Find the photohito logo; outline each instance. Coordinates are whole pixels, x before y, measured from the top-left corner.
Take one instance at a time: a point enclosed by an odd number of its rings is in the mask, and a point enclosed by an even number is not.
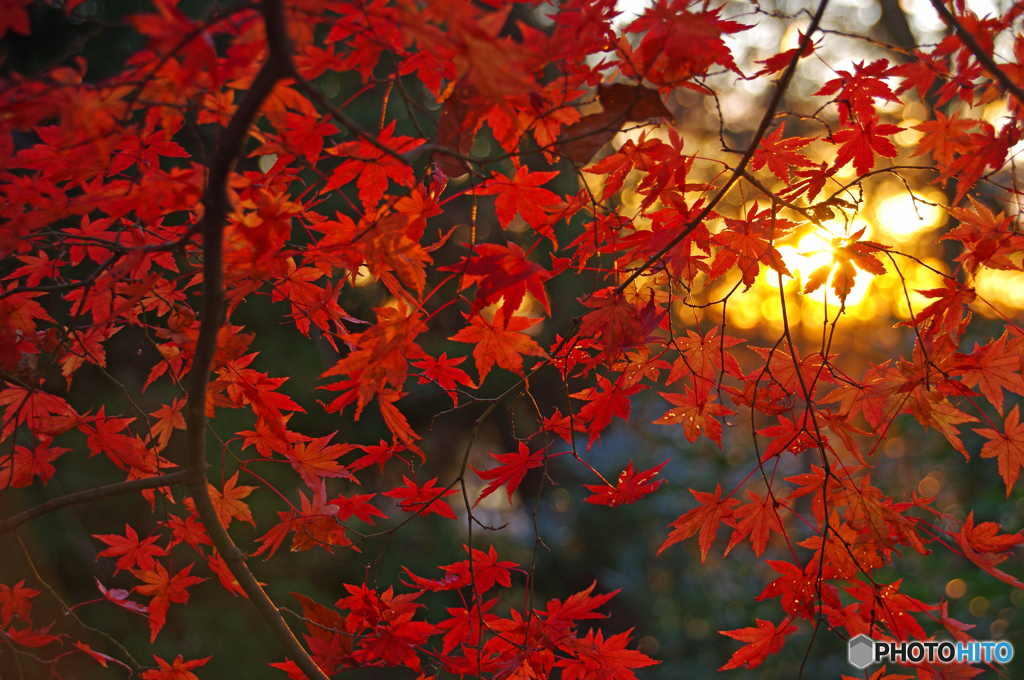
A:
[[[1014,650],[1012,645],[1005,641],[976,641],[967,643],[946,641],[877,642],[865,635],[858,635],[849,641],[848,658],[850,664],[862,669],[872,664],[884,661],[918,663],[922,662],[947,664],[956,662],[965,663],[995,663],[1006,664],[1013,658]]]

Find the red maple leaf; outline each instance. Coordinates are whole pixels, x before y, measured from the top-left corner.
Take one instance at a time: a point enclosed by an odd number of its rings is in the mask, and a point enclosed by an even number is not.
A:
[[[1015,405],[1006,417],[1003,433],[987,428],[974,430],[979,434],[990,440],[984,444],[981,451],[981,458],[997,458],[999,471],[1005,483],[1008,499],[1024,463],[1024,426],[1019,421],[1019,407]]]
[[[137,533],[130,525],[125,524],[126,532],[124,537],[115,534],[107,535],[92,535],[110,546],[97,554],[96,559],[103,557],[118,557],[115,574],[122,569],[131,570],[136,567],[145,570],[154,570],[157,565],[155,557],[166,555],[168,550],[155,545],[160,536],[152,535],[140,541]]]
[[[443,498],[458,493],[456,489],[445,489],[435,486],[436,478],[427,481],[421,486],[403,475],[404,487],[399,487],[383,493],[383,495],[397,500],[400,508],[405,511],[424,515],[434,513],[452,519],[457,519],[452,507]]]
[[[227,528],[233,518],[250,523],[255,527],[249,506],[241,500],[249,495],[256,487],[242,485],[237,487],[238,471],[224,483],[223,490],[219,490],[211,484],[207,485],[214,507],[223,526]]]
[[[141,676],[144,680],[199,680],[192,670],[205,664],[213,657],[184,661],[182,655],[178,655],[171,664],[154,655],[159,667],[158,669],[150,669],[142,671]]]
[[[786,636],[796,631],[797,627],[784,622],[777,627],[772,622],[757,619],[757,628],[751,627],[728,631],[719,632],[740,641],[749,643],[735,652],[727,663],[718,670],[727,670],[742,667],[755,668],[761,664],[769,654],[777,653],[782,648]]]
[[[873,115],[862,122],[858,121],[834,133],[831,137],[832,142],[840,145],[833,167],[840,168],[852,161],[856,172],[861,175],[866,174],[875,167],[875,153],[887,158],[894,158],[898,152],[895,146],[887,137],[901,132],[902,128],[895,125],[880,123],[877,116]]]
[[[25,424],[32,433],[53,436],[62,434],[76,425],[79,421],[79,416],[66,400],[37,389],[29,389],[6,382],[7,388],[0,392],[0,406],[7,406],[3,419],[3,429],[0,433],[0,440],[7,439],[18,425]]]
[[[0,620],[4,626],[10,625],[14,615],[26,622],[30,621],[31,600],[41,592],[24,586],[25,580],[21,580],[12,587],[0,583]]]
[[[175,397],[170,405],[164,405],[155,412],[149,414],[158,420],[151,426],[150,434],[157,437],[159,449],[166,448],[174,429],[184,430],[186,426],[182,410],[185,404],[185,399]]]
[[[562,201],[555,193],[539,187],[559,175],[558,171],[544,172],[530,172],[526,165],[518,168],[514,177],[510,179],[494,171],[492,178],[472,192],[478,195],[497,195],[496,207],[499,224],[506,229],[517,213],[521,214],[523,218],[530,226],[539,231],[545,230],[549,222],[549,218],[544,210],[545,205],[552,208]]]
[[[597,291],[580,302],[594,310],[583,316],[579,330],[580,337],[593,337],[599,341],[608,360],[616,359],[621,352],[642,342],[645,337],[640,313],[635,304],[627,301],[624,295],[612,287]]]
[[[11,488],[24,488],[30,486],[37,476],[45,486],[57,471],[51,463],[71,449],[52,446],[50,440],[44,436],[40,438],[39,443],[32,449],[19,445],[15,445],[13,455],[6,457],[0,464],[0,489]]]
[[[972,141],[969,131],[977,127],[977,121],[970,119],[961,119],[959,111],[955,110],[951,116],[947,118],[940,109],[934,111],[935,120],[918,124],[912,128],[924,133],[911,157],[920,156],[930,152],[934,160],[941,165],[949,166],[957,156],[969,152],[972,148]]]
[[[721,447],[722,425],[717,418],[735,414],[736,412],[720,404],[712,404],[718,397],[712,393],[706,393],[702,399],[698,400],[698,393],[686,386],[683,394],[660,392],[658,393],[674,406],[653,424],[682,424],[684,434],[689,442],[695,442],[702,433]]]
[[[387,515],[369,502],[376,494],[356,494],[349,497],[341,495],[331,500],[330,504],[338,506],[338,517],[339,521],[345,521],[354,516],[367,523],[373,524],[373,515],[387,519]]]
[[[151,596],[152,599],[148,607],[148,614],[151,632],[151,642],[155,641],[157,635],[166,622],[166,614],[171,603],[186,604],[189,598],[188,587],[202,582],[208,579],[188,575],[193,565],[188,565],[172,577],[162,563],[156,562],[155,569],[132,570],[133,575],[145,584],[134,587],[135,591],[144,596]]]
[[[684,514],[670,524],[673,530],[658,550],[658,555],[668,547],[692,536],[699,531],[699,544],[703,563],[717,532],[720,522],[732,518],[735,506],[740,505],[740,500],[733,498],[721,499],[721,485],[717,484],[714,494],[689,489],[700,504],[700,506]]]
[[[525,442],[519,442],[518,451],[504,454],[489,454],[501,464],[490,469],[482,471],[471,466],[480,478],[490,482],[480,494],[473,507],[504,484],[509,503],[512,504],[512,496],[522,481],[529,469],[543,466],[546,457],[544,448],[532,453]]]
[[[485,307],[501,301],[501,306],[496,315],[503,320],[506,328],[509,321],[519,308],[527,292],[543,305],[550,315],[550,306],[542,283],[552,276],[539,263],[528,260],[525,252],[512,241],[506,246],[491,244],[481,244],[474,247],[472,257],[460,264],[452,265],[444,269],[464,273],[464,286],[477,284],[477,292],[470,315],[476,314]]]
[[[446,351],[436,359],[429,356],[418,362],[412,362],[415,367],[423,369],[418,382],[422,384],[434,382],[447,392],[452,399],[454,406],[458,406],[458,385],[463,385],[475,389],[475,385],[467,373],[456,367],[465,361],[465,357],[455,357],[448,359]]]
[[[295,442],[293,449],[285,454],[292,466],[311,490],[317,490],[325,477],[331,477],[355,480],[352,474],[345,466],[338,463],[337,459],[355,448],[349,444],[340,444],[328,445],[328,442],[338,433],[334,432],[329,435],[307,442],[301,441]]]
[[[562,649],[574,654],[575,658],[555,660],[554,666],[562,668],[561,677],[565,680],[634,680],[636,676],[630,669],[641,668],[661,663],[636,650],[626,649],[632,629],[605,639],[602,632],[591,629],[584,638],[577,638],[561,645]]]
[[[821,581],[833,577],[833,570],[829,569],[822,570],[820,566],[811,560],[804,569],[787,562],[767,560],[768,564],[781,576],[770,583],[755,600],[759,601],[781,596],[781,603],[785,612],[791,616],[799,616],[809,620],[813,619],[819,607],[827,607],[836,610],[841,610],[842,606],[835,586]]]
[[[667,462],[642,472],[634,472],[632,459],[626,469],[620,474],[614,487],[605,484],[597,485],[583,485],[594,494],[582,500],[586,502],[614,507],[624,504],[631,504],[643,497],[655,491],[665,480],[654,480]]]
[[[709,280],[715,280],[736,265],[740,268],[744,285],[748,289],[752,286],[760,269],[760,264],[765,264],[783,275],[792,277],[781,255],[774,245],[774,241],[788,234],[795,226],[791,221],[780,218],[772,219],[772,210],[770,206],[759,212],[756,200],[752,205],[745,218],[741,220],[726,218],[727,228],[712,237],[712,243],[720,247],[709,272]]]
[[[763,499],[755,492],[748,490],[747,493],[752,502],[737,506],[733,511],[732,521],[736,522],[735,528],[728,545],[723,556],[728,555],[732,548],[749,535],[755,555],[759,558],[766,548],[771,531],[785,535],[785,531],[775,506],[775,501],[770,494]]]
[[[468,316],[470,324],[449,339],[456,341],[474,344],[473,354],[479,377],[478,384],[482,384],[495,362],[500,367],[522,376],[523,356],[529,355],[542,357],[546,355],[539,345],[529,336],[521,332],[536,325],[541,320],[524,317],[510,317],[503,326],[489,322],[479,315]]]
[[[814,166],[811,161],[797,150],[813,142],[815,138],[794,137],[783,139],[785,124],[781,123],[775,131],[762,138],[759,148],[751,159],[751,167],[755,170],[759,170],[767,165],[768,169],[781,180],[788,183],[790,179],[790,168],[795,167]]]
[[[598,385],[569,395],[570,397],[588,401],[577,413],[576,424],[577,430],[589,433],[588,450],[616,416],[628,421],[631,408],[629,397],[644,389],[645,385],[638,383],[626,388],[621,385],[621,378],[613,383],[603,376],[597,376]]]
[[[389,178],[402,186],[411,187],[415,184],[415,178],[409,165],[371,143],[361,140],[343,143],[328,149],[328,153],[346,159],[333,172],[321,192],[326,193],[357,179],[357,186],[364,209],[369,213],[378,205],[388,185]],[[376,141],[399,156],[422,145],[424,140],[394,134],[396,122],[392,122],[382,130]]]

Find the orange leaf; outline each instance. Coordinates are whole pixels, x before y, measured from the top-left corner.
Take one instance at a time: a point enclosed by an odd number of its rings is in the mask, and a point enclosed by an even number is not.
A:
[[[731,518],[734,512],[733,508],[741,503],[735,498],[721,499],[721,485],[717,484],[715,494],[690,490],[701,506],[686,513],[670,524],[673,530],[658,551],[658,555],[668,547],[692,536],[699,531],[699,544],[703,563],[714,539],[721,520]]]
[[[510,317],[503,328],[498,324],[491,324],[478,314],[469,318],[470,324],[449,339],[460,342],[475,344],[473,354],[479,375],[478,384],[482,384],[495,362],[500,367],[522,376],[523,356],[528,355],[543,357],[546,355],[542,348],[530,337],[521,331],[531,328],[542,320],[523,317]]]
[[[233,518],[250,523],[255,526],[248,504],[244,503],[241,499],[246,497],[257,487],[249,486],[236,486],[239,472],[237,472],[225,482],[222,493],[209,483],[208,488],[212,501],[222,525],[227,528]]]
[[[299,474],[310,489],[316,491],[324,477],[338,477],[355,481],[353,476],[345,466],[338,463],[337,458],[349,452],[355,447],[349,444],[327,445],[337,432],[308,442],[297,441],[290,452],[285,454],[292,466]]]

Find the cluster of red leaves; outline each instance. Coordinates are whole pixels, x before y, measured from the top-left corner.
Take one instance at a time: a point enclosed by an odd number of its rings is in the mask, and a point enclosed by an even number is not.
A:
[[[589,449],[617,419],[629,420],[633,395],[654,388],[671,407],[654,422],[721,446],[726,418],[741,412],[756,417],[757,467],[775,466],[786,452],[819,464],[786,479],[795,487],[692,491],[699,505],[673,522],[661,550],[696,535],[703,562],[723,524],[732,531],[724,553],[748,541],[759,559],[795,520],[810,528],[789,561],[768,561],[779,575],[758,599],[780,598],[786,619],[724,633],[746,644],[722,668],[755,667],[784,646],[797,621],[824,622],[850,636],[926,638],[917,614],[965,640],[964,625],[874,574],[909,548],[923,554],[942,542],[1006,584],[1024,585],[997,567],[1024,538],[970,515],[957,531],[927,522],[934,498],[894,499],[871,482],[871,452],[859,448],[867,435],[883,438],[895,418],[907,414],[969,459],[959,425],[984,422],[980,458],[994,458],[1009,498],[1024,464],[1019,405],[1005,409],[1005,391],[1024,397],[1024,332],[1009,322],[999,337],[967,349],[973,278],[982,268],[1019,271],[1024,240],[1011,218],[971,195],[984,175],[1004,166],[1024,127],[1021,103],[1013,100],[1001,127],[936,108],[950,101],[985,105],[1003,97],[1005,86],[955,33],[914,61],[892,65],[885,58],[841,70],[815,93],[839,125],[819,138],[835,157],[818,163],[802,153],[820,137],[788,136],[780,123],[748,154],[757,187],[776,182],[769,200],[727,212],[717,198],[740,178],[707,183],[693,178],[699,156],[673,127],[665,135],[641,132],[583,171],[604,178],[600,195],[559,193],[556,162],[587,163],[626,123],[673,117],[662,99],[678,87],[705,94],[700,77],[724,70],[741,74],[726,41],[749,26],[704,3],[660,0],[616,33],[614,3],[607,0],[567,0],[546,32],[511,18],[516,2],[285,3],[295,76],[279,82],[261,104],[245,157],[272,161],[260,172],[243,163],[230,175],[231,208],[223,238],[227,322],[220,327],[204,407],[208,418],[230,408],[249,415],[249,428],[234,432],[237,449],[258,454],[208,486],[220,522],[257,524],[245,498],[273,491],[248,466],[264,462],[286,463],[306,489],[278,494],[278,522],[262,527],[250,555],[272,558],[290,536],[290,551],[359,549],[350,525],[388,519],[381,498],[393,500],[408,517],[459,518],[449,497],[465,492],[466,469],[485,484],[472,506],[503,487],[509,504],[528,475],[548,475],[550,437],[587,436]],[[99,83],[85,78],[86,63],[4,80],[0,90],[0,492],[43,484],[59,473],[55,463],[83,438],[89,456],[126,481],[161,476],[177,466],[164,456],[177,432],[186,428],[186,399],[179,395],[156,398],[155,410],[108,416],[105,404],[76,410],[75,375],[89,364],[105,374],[109,349],[127,334],[144,339],[148,378],[162,396],[183,386],[205,322],[192,302],[204,284],[201,203],[208,172],[190,138],[225,134],[268,51],[263,16],[249,5],[199,21],[167,0],[130,20],[148,43],[117,77]],[[849,165],[861,177],[898,155],[881,107],[937,88],[934,116],[914,128],[924,134],[911,156],[930,156],[938,182],[957,181],[949,212],[956,222],[942,237],[962,246],[954,273],[922,293],[931,303],[900,322],[914,329],[914,351],[850,376],[827,348],[802,354],[788,335],[771,349],[746,344],[717,326],[680,329],[672,298],[697,286],[733,281],[740,294],[766,275],[793,277],[776,244],[853,207],[835,189],[835,175]],[[627,647],[628,634],[579,629],[613,594],[592,595],[593,588],[504,616],[497,604],[518,576],[533,571],[468,545],[469,559],[442,567],[437,580],[406,572],[408,593],[347,584],[348,593],[329,608],[299,594],[315,663],[329,675],[351,667],[403,666],[426,675],[628,680],[654,660]],[[466,465],[456,480],[429,479],[415,465],[426,461],[403,402],[413,382],[436,385],[457,406],[498,397],[487,390],[507,378],[524,391],[535,371],[552,370],[566,385],[568,416],[553,408],[514,452],[496,454],[489,470]],[[208,578],[191,574],[194,564],[180,565],[186,547],[235,595],[245,595],[189,499],[168,509],[165,519],[141,533],[127,524],[124,534],[97,534],[100,556],[136,579],[131,591],[99,586],[105,601],[146,616],[155,640],[175,605]],[[333,442],[335,435],[310,437],[289,424],[303,409],[251,347],[257,338],[230,321],[239,304],[265,294],[304,337],[323,337],[341,356],[321,377],[336,396],[323,409],[359,418],[375,408],[392,436],[381,443]],[[327,73],[362,80],[368,88],[417,80],[441,104],[434,140],[385,107],[378,130],[355,125],[343,112],[328,110],[307,83]],[[889,245],[864,239],[864,230],[829,234],[832,261],[809,275],[804,293],[827,285],[844,303],[858,277],[883,276]],[[664,464],[641,471],[630,461],[613,483],[585,463],[587,502],[614,508],[656,492]],[[20,647],[44,647],[61,639],[48,628],[32,628],[31,602],[39,593],[23,585],[0,585],[1,634]],[[456,206],[479,202],[501,232],[491,242],[454,243]],[[605,277],[580,299],[571,324],[564,305],[548,298],[555,282],[590,269]],[[1009,33],[1019,11],[984,21],[958,6],[957,19],[986,38],[980,48],[991,57],[995,35]],[[508,159],[486,175],[467,160],[485,126]],[[406,464],[403,483],[377,494],[352,493],[376,468]],[[379,283],[390,296],[366,319],[345,310],[367,280]],[[464,603],[429,622],[418,599],[425,592],[458,591]],[[181,658],[143,672],[143,678],[191,678],[206,661]],[[758,78],[791,69],[814,48],[813,42],[765,60]],[[9,7],[0,32],[31,30],[22,2]],[[637,209],[627,216],[609,202],[629,180]],[[449,323],[439,316],[449,305],[460,311],[462,326],[445,332],[445,351],[433,337]],[[1006,75],[1019,84],[1024,37],[1016,36]],[[535,339],[544,314],[563,326],[549,346]],[[332,215],[319,206],[340,194],[348,206]],[[292,660],[274,664],[295,679],[304,676]],[[475,173],[472,184],[449,187],[448,178]],[[77,646],[104,665],[111,657]]]

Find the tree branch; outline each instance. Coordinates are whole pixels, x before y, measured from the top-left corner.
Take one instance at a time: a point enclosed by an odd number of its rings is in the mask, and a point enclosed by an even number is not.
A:
[[[0,536],[15,529],[28,521],[65,507],[120,494],[181,484],[186,481],[188,473],[184,470],[170,474],[127,481],[93,488],[56,498],[4,520],[0,520]]]
[[[230,208],[227,187],[232,168],[244,152],[244,146],[258,111],[279,80],[293,74],[283,0],[263,0],[261,6],[270,54],[237,108],[213,157],[203,201],[203,297],[201,323],[191,371],[188,378],[186,422],[186,457],[187,487],[201,521],[232,574],[285,650],[303,673],[312,680],[328,680],[326,676],[305,650],[246,564],[245,555],[234,543],[221,523],[209,493],[206,472],[209,467],[206,457],[206,393],[220,330],[223,324],[223,231]]]
[[[1015,97],[1020,104],[1024,105],[1024,93],[995,62],[992,57],[985,52],[974,38],[945,6],[942,0],[930,0],[933,7],[948,26],[953,29],[962,42],[991,75],[995,79],[1009,92]]]
[[[779,105],[788,88],[802,54],[818,29],[829,0],[822,0],[800,42],[797,50],[777,84],[776,89],[758,128],[740,162],[723,188],[718,192],[692,221],[685,226],[679,234],[632,273],[615,291],[620,295],[638,277],[696,229],[732,188],[742,175],[758,147],[760,142],[774,118]]]

